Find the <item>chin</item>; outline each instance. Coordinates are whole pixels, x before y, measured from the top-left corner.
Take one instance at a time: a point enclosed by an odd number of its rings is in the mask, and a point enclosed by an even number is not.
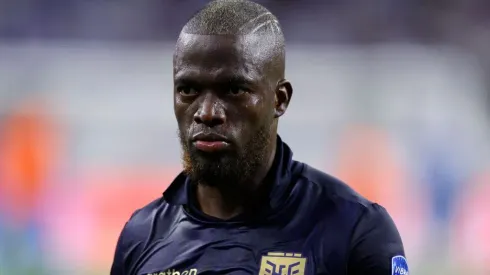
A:
[[[211,153],[205,152],[199,152],[195,155],[194,159],[200,167],[207,168],[211,168],[212,166],[212,170],[220,170],[220,168],[227,167],[237,159],[229,152],[218,152],[220,153],[215,152]]]

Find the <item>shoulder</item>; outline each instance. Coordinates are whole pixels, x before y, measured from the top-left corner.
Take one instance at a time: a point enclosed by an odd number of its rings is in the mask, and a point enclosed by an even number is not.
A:
[[[131,270],[134,268],[134,264],[147,246],[152,240],[152,230],[154,230],[160,225],[156,224],[161,222],[156,218],[161,215],[162,211],[167,206],[162,196],[134,212],[123,228],[118,240],[110,275],[123,274],[131,274]]]
[[[354,205],[363,210],[363,211],[373,205],[373,203],[355,191],[346,183],[335,177],[317,169],[307,164],[303,164],[304,168],[302,170],[300,177],[307,182],[308,187],[318,189],[324,197],[321,199],[335,203]]]
[[[141,234],[145,234],[146,229],[149,227],[153,219],[161,210],[161,209],[165,208],[166,203],[162,196],[154,200],[143,207],[134,211],[127,222],[124,230],[127,235],[132,237],[136,237]]]
[[[172,224],[174,220],[179,218],[180,208],[168,203],[163,196],[154,200],[143,207],[135,211],[127,222],[121,235],[129,242],[134,243],[132,244],[150,241],[151,231],[156,230],[163,234],[168,225]]]
[[[156,238],[161,238],[165,236],[171,227],[180,216],[178,207],[170,204],[162,197],[152,201],[145,206],[133,212],[133,213],[123,228],[118,241],[118,250],[129,256],[134,257],[142,251]]]
[[[181,173],[169,186],[163,195],[139,209],[134,212],[124,226],[117,242],[113,264],[111,270],[111,275],[128,274],[132,274],[131,271],[135,268],[134,265],[138,260],[144,251],[155,239],[164,238],[169,235],[175,225],[182,219],[183,215],[182,207],[179,203],[182,199],[180,195],[185,194],[185,190],[183,187],[183,176]]]
[[[322,210],[318,220],[334,221],[335,226],[338,230],[337,241],[347,242],[346,255],[348,259],[350,274],[390,274],[392,260],[404,258],[404,250],[401,238],[395,224],[385,208],[378,204],[370,201],[355,191],[342,181],[308,165],[304,164],[299,180],[303,189],[314,190],[309,192],[315,199],[311,201]],[[409,269],[408,267],[401,265],[401,268]]]
[[[394,222],[384,207],[377,204],[373,204],[367,208],[357,222],[355,227],[351,235],[349,253],[348,268],[351,274],[408,274],[408,265],[406,261],[404,247],[400,234]]]
[[[129,240],[135,241],[148,240],[152,230],[157,230],[159,236],[163,236],[168,229],[177,221],[182,218],[182,195],[185,195],[184,178],[182,174],[179,174],[160,197],[152,201],[141,208],[136,210],[131,216],[124,227],[122,235]]]
[[[343,221],[342,226],[351,233],[354,231],[362,231],[370,226],[385,227],[387,231],[397,232],[393,220],[384,207],[367,199],[355,191],[346,183],[336,178],[306,164],[305,163],[300,176],[301,188],[308,189],[308,197],[311,198],[311,202],[317,205],[322,209],[321,213],[326,213],[338,217],[338,221]],[[330,211],[325,211],[325,209],[330,209]]]
[[[123,228],[119,238],[119,248],[124,251],[133,250],[139,246],[143,245],[150,231],[152,221],[159,208],[161,208],[164,203],[161,197],[155,200],[143,207],[134,211],[127,222]]]

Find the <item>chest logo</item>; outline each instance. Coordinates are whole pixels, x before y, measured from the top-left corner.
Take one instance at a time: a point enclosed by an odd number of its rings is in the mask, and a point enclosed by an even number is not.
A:
[[[306,259],[301,254],[295,253],[269,252],[266,256],[262,256],[260,267],[259,275],[305,275]]]

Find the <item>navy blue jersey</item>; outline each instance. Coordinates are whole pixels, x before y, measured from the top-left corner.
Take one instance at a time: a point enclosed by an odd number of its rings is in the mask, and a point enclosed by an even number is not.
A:
[[[290,148],[278,138],[275,160],[270,173],[273,185],[269,194],[269,203],[252,219],[238,217],[225,221],[208,216],[198,210],[193,195],[193,186],[183,173],[178,175],[161,197],[135,212],[125,226],[119,238],[110,275],[151,275],[242,274],[277,275],[281,274],[376,275],[408,275],[408,269],[400,236],[392,220],[384,208],[363,198],[342,182],[301,162],[293,161]]]

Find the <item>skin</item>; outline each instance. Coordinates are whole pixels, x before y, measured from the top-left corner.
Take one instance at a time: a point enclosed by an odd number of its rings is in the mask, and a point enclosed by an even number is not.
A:
[[[212,162],[220,162],[224,164],[234,156],[239,155],[247,156],[247,148],[261,149],[260,162],[243,181],[239,181],[235,184],[219,183],[223,179],[209,178],[204,182],[198,182],[196,195],[201,211],[210,216],[225,220],[233,217],[247,210],[253,202],[262,197],[264,180],[273,162],[275,151],[278,120],[286,111],[292,95],[292,86],[284,77],[284,62],[282,55],[278,55],[274,45],[266,37],[259,35],[224,36],[216,35],[199,35],[182,33],[179,38],[174,56],[174,108],[184,153],[191,154],[199,164],[206,165]],[[213,154],[201,154],[194,149],[191,139],[198,132],[215,133],[228,137],[230,145],[225,152]],[[256,146],[248,147],[257,138],[259,131],[270,141]],[[184,156],[184,166],[186,166],[186,161]]]

